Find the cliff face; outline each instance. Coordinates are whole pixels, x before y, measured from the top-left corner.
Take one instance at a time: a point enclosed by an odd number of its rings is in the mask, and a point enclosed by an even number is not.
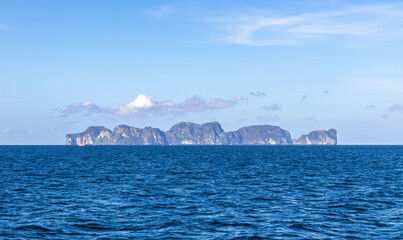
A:
[[[218,145],[227,144],[227,142],[222,142],[221,138],[225,135],[225,133],[218,122],[206,123],[201,125],[187,122],[180,122],[182,123],[175,124],[170,130],[166,132],[166,136],[169,144],[174,145]]]
[[[284,130],[279,127],[275,126],[263,125],[258,125],[256,126],[252,126],[240,128],[239,130],[234,132],[234,136],[239,136],[240,140],[237,139],[233,144],[250,145],[288,145],[292,143],[291,135],[288,131]]]
[[[337,133],[333,128],[328,131],[320,130],[311,132],[307,135],[302,135],[298,140],[292,140],[289,132],[277,126],[263,125],[244,127],[236,131],[225,132],[218,122],[214,122],[202,124],[198,124],[187,122],[182,122],[175,125],[168,131],[164,132],[157,128],[147,127],[143,129],[132,127],[125,125],[120,125],[112,131],[104,127],[89,127],[84,133],[68,134],[66,137],[66,145],[168,145],[293,145],[337,145]]]
[[[143,129],[131,127],[126,125],[120,125],[115,128],[113,132],[105,127],[89,127],[84,133],[68,134],[66,137],[66,145],[77,145],[81,146],[86,145],[167,145],[168,143],[166,139],[165,133],[160,130],[156,128],[147,127]]]
[[[93,127],[89,127],[84,133],[68,134],[66,137],[66,145],[77,145],[81,146],[88,145],[108,145],[112,143],[111,139],[112,132],[108,129],[102,126],[91,126]]]
[[[299,138],[293,141],[293,144],[298,145],[337,145],[337,131],[334,129],[329,129],[328,131],[322,130],[313,131],[309,133],[307,134],[309,135],[303,135]]]
[[[281,127],[264,125],[244,127],[236,131],[230,132],[224,132],[221,126],[218,122],[207,123],[202,125],[184,122],[174,125],[166,134],[169,145],[185,145],[189,144],[194,145],[278,145],[291,144],[292,142],[291,137],[289,132],[280,128]]]
[[[160,130],[156,128],[147,127],[143,129],[131,127],[126,125],[120,125],[114,129],[111,139],[111,143],[114,145],[168,145],[166,138],[165,133]]]

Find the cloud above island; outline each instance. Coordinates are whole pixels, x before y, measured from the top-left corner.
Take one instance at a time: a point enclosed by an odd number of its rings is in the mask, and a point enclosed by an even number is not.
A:
[[[205,100],[198,96],[193,96],[193,97],[186,99],[185,102],[179,104],[174,107],[173,111],[179,113],[186,112],[199,111],[203,111],[207,109],[218,109],[229,108],[242,101],[247,101],[247,98],[243,96],[237,96],[235,99],[231,100],[227,100],[219,98],[214,98],[207,102]]]
[[[208,101],[201,97],[195,95],[186,99],[182,102],[175,104],[172,100],[156,101],[154,97],[140,93],[133,101],[126,104],[116,104],[110,107],[104,108],[99,107],[91,100],[85,102],[73,103],[68,105],[60,117],[64,117],[75,114],[86,114],[93,113],[108,114],[123,117],[135,117],[153,115],[164,115],[168,114],[175,115],[197,112],[202,112],[208,110],[216,110],[230,108],[242,102],[247,102],[247,97],[240,95],[232,99],[213,98]]]
[[[149,96],[142,94],[140,94],[131,102],[127,104],[116,104],[111,107],[104,110],[106,114],[107,113],[115,115],[122,117],[141,116],[152,114],[163,114],[167,113],[169,108],[173,107],[175,104],[171,101],[156,101],[153,96]]]
[[[66,114],[71,114],[83,112],[101,112],[102,110],[96,105],[95,105],[93,101],[85,101],[87,102],[73,103],[67,106],[67,108],[61,113],[68,115]]]

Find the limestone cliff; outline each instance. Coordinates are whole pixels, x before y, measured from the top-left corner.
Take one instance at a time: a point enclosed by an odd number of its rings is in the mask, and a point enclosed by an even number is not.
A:
[[[337,145],[337,131],[334,129],[329,129],[328,131],[324,130],[321,130],[313,131],[307,134],[308,135],[303,135],[299,138],[295,140],[293,140],[293,144],[298,145]]]
[[[112,143],[112,137],[111,139],[112,132],[108,129],[102,126],[91,126],[93,127],[89,127],[84,133],[68,134],[66,137],[66,145],[77,145],[81,146],[88,145],[108,145]]]
[[[229,144],[226,142],[222,142],[221,138],[225,135],[225,133],[218,122],[205,123],[201,125],[188,122],[180,122],[182,123],[175,124],[170,130],[166,132],[167,140],[170,145],[218,145]]]
[[[236,131],[225,132],[218,122],[214,122],[202,124],[198,124],[187,122],[182,122],[174,125],[169,131],[164,132],[157,128],[147,127],[143,129],[124,125],[119,125],[112,131],[102,126],[90,127],[83,133],[69,134],[66,137],[66,145],[77,145],[81,146],[86,145],[337,145],[337,133],[335,129],[331,129],[327,131],[321,130],[311,132],[307,135],[302,135],[299,139],[293,140],[289,132],[277,126],[263,125],[258,125],[240,128]]]
[[[234,137],[228,143],[235,145],[239,144],[240,145],[288,145],[292,143],[291,135],[288,131],[284,130],[277,126],[263,125],[256,125],[254,126],[244,127],[232,133]]]
[[[112,139],[111,143],[115,145],[168,145],[166,138],[165,133],[159,129],[155,128],[147,127],[143,129],[131,127],[126,125],[120,125],[115,128],[112,134]]]

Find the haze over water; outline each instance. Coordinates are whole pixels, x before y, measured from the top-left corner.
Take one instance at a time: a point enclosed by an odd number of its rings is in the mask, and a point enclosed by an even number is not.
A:
[[[0,146],[0,238],[93,239],[165,238],[230,239],[322,239],[326,238],[383,239],[401,239],[403,223],[403,146],[166,146],[90,146],[86,147],[54,146]]]

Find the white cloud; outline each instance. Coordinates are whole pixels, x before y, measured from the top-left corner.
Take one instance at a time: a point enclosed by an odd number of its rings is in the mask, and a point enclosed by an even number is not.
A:
[[[155,101],[153,97],[152,96],[148,96],[143,94],[139,95],[138,95],[134,101],[133,101],[126,105],[131,108],[149,108],[155,105]]]
[[[369,109],[376,109],[376,106],[374,105],[367,105],[366,108]]]
[[[221,32],[218,38],[227,42],[238,44],[256,46],[285,45],[296,45],[333,35],[359,37],[366,37],[370,36],[380,38],[394,36],[402,36],[403,11],[401,5],[361,5],[359,6],[345,6],[338,10],[310,12],[305,12],[293,15],[284,15],[259,11],[251,11],[246,13],[234,14],[237,16],[224,17],[209,19],[217,25]]]
[[[163,101],[159,102],[155,101],[153,97],[141,94],[135,98],[135,100],[127,104],[117,104],[108,109],[107,108],[107,112],[120,116],[127,117],[139,115],[155,114],[156,113],[163,114],[167,113],[169,108],[174,106],[174,103],[170,101]]]
[[[208,102],[199,96],[195,96],[188,98],[183,102],[176,104],[171,101],[157,101],[151,96],[140,94],[131,102],[127,104],[116,104],[108,108],[101,108],[96,105],[91,100],[83,103],[74,103],[69,105],[62,113],[62,117],[72,114],[83,113],[95,113],[110,114],[122,117],[130,117],[152,115],[177,114],[182,114],[192,112],[199,112],[211,109],[222,109],[231,107],[242,101],[247,101],[246,96],[236,96],[233,100],[229,100],[218,98],[214,98],[209,101]]]
[[[3,130],[2,128],[2,133],[9,133],[10,131],[10,129],[8,128],[4,128]]]

